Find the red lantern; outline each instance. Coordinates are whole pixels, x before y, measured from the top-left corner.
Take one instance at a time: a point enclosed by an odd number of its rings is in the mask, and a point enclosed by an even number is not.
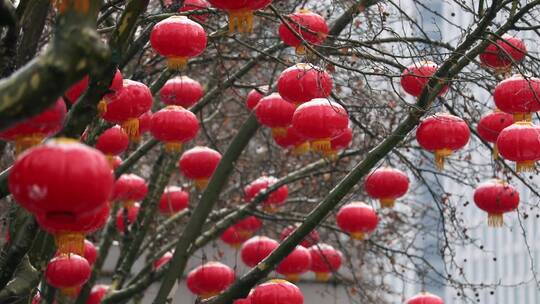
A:
[[[299,106],[296,110],[293,116],[293,127],[301,134],[311,141],[311,147],[313,151],[324,153],[331,151],[331,139],[337,136],[348,128],[349,120],[346,110],[340,105],[325,99],[315,99]]]
[[[207,1],[203,0],[185,0],[183,5],[180,9],[179,12],[185,12],[201,10],[208,9],[210,5]],[[191,15],[190,17],[204,23],[208,20],[209,14],[200,14],[196,15]]]
[[[108,285],[104,285],[100,284],[92,287],[91,291],[85,304],[100,304],[102,299],[104,298],[108,291],[109,287]]]
[[[158,209],[161,214],[168,215],[172,215],[183,210],[187,208],[189,203],[189,193],[182,190],[182,188],[174,186],[166,187],[161,197],[159,204]]]
[[[533,171],[535,167],[535,162],[540,160],[540,127],[528,122],[520,121],[504,129],[499,135],[497,141],[497,146],[502,157],[508,160],[516,162],[516,171],[520,172],[525,171]]]
[[[140,136],[150,131],[151,126],[151,122],[153,113],[150,111],[148,111],[138,117],[139,121],[139,137],[135,139],[136,143],[140,141]]]
[[[196,186],[199,190],[206,188],[211,177],[219,164],[221,160],[221,154],[213,149],[206,147],[197,146],[183,153],[179,161],[179,168],[182,174],[187,178],[194,181]]]
[[[255,113],[259,122],[263,125],[271,128],[273,137],[286,135],[287,127],[291,124],[293,115],[295,111],[295,106],[285,100],[277,93],[274,93],[261,99],[258,104],[255,110]]]
[[[233,248],[238,249],[241,247],[242,243],[243,243],[250,238],[250,235],[244,234],[245,233],[241,233],[233,226],[232,226],[228,228],[221,234],[220,239],[225,243]]]
[[[76,295],[79,286],[80,286],[87,282],[91,274],[91,268],[88,262],[81,256],[74,254],[62,254],[56,257],[55,257],[49,262],[45,271],[45,277],[48,284],[55,288],[60,289],[62,293],[71,296]]]
[[[296,54],[302,55],[307,52],[302,40],[297,37],[298,35],[305,41],[311,44],[318,45],[322,44],[326,39],[329,33],[329,29],[325,19],[320,15],[304,9],[298,12],[288,15],[288,18],[292,19],[292,22],[288,22],[289,27],[293,29],[297,34],[293,33],[285,24],[281,24],[279,28],[279,34],[282,41],[288,45],[296,48]]]
[[[266,96],[270,90],[268,86],[262,86],[258,88],[251,90],[248,94],[246,100],[246,106],[250,111],[254,109],[262,98]]]
[[[311,257],[310,253],[307,248],[301,246],[297,246],[290,254],[279,263],[276,269],[276,272],[285,276],[288,281],[295,282],[299,282],[301,274],[309,271],[311,265]]]
[[[435,295],[425,292],[423,292],[419,294],[407,300],[408,301],[404,304],[444,304],[444,301],[439,297]]]
[[[203,89],[200,83],[186,76],[176,77],[168,80],[159,92],[161,101],[168,105],[175,105],[183,107],[188,108],[195,104],[203,97],[204,93]]]
[[[84,257],[88,262],[90,265],[90,266],[94,265],[95,262],[97,258],[98,253],[96,248],[93,243],[88,240],[85,239],[84,242]]]
[[[370,173],[365,182],[364,186],[369,196],[376,199],[380,200],[381,206],[383,208],[392,208],[395,204],[395,200],[403,196],[407,193],[409,186],[409,178],[403,171],[393,168],[379,168]]]
[[[255,288],[250,296],[251,304],[304,304],[304,299],[303,294],[297,286],[291,283],[284,280],[271,280],[267,282],[260,285]]]
[[[338,271],[341,265],[342,261],[342,253],[331,246],[327,244],[318,244],[314,245],[308,249],[311,256],[311,271],[315,272],[316,278],[319,281],[328,281],[330,277],[331,273]]]
[[[170,152],[177,152],[181,151],[183,144],[193,139],[197,134],[199,130],[199,122],[195,114],[179,106],[168,106],[152,115],[151,132],[154,138],[165,143],[166,150]]]
[[[111,163],[113,157],[122,153],[126,151],[129,145],[129,138],[127,134],[121,127],[117,125],[110,128],[104,131],[97,139],[95,147],[107,156],[109,163]]]
[[[315,230],[312,230],[301,242],[299,245],[308,248],[316,244],[320,241],[320,237],[319,233]],[[290,225],[292,226],[288,226],[283,229],[280,235],[280,240],[284,240],[287,237],[296,229],[298,225],[294,226]]]
[[[235,275],[233,270],[228,266],[218,262],[209,262],[196,268],[189,273],[186,281],[188,289],[194,294],[198,295],[200,298],[205,299],[212,297],[219,294],[228,287],[235,281]]]
[[[229,15],[229,32],[232,33],[237,30],[241,33],[248,33],[253,31],[253,12],[264,8],[270,4],[273,0],[252,0],[248,1],[244,0],[207,0],[211,5],[219,9],[227,11]]]
[[[234,224],[233,226],[240,235],[246,236],[246,239],[250,238],[255,233],[260,229],[261,229],[263,224],[261,220],[255,216],[249,216]]]
[[[324,70],[314,65],[307,63],[299,63],[284,70],[279,77],[277,85],[278,91],[282,98],[296,105],[302,104],[317,98],[325,98],[330,96],[333,86],[333,82],[331,76]]]
[[[251,200],[257,196],[259,192],[263,191],[275,183],[277,181],[276,177],[261,177],[257,179],[244,188],[244,198],[245,202],[251,202]],[[276,190],[271,193],[262,203],[263,207],[268,212],[275,212],[279,206],[284,205],[288,196],[288,189],[287,185],[283,185]]]
[[[514,210],[518,207],[520,198],[519,193],[514,187],[500,180],[490,180],[492,181],[485,182],[479,185],[474,192],[474,200],[477,206],[488,213],[488,225],[491,227],[501,227],[503,224],[503,214]]]
[[[187,64],[189,58],[196,57],[202,54],[206,48],[207,42],[206,32],[202,26],[184,16],[173,16],[159,22],[154,26],[150,35],[150,43],[153,49],[160,55],[167,58],[167,65],[169,69],[174,71],[183,69]]]
[[[416,131],[417,140],[421,147],[424,149],[435,153],[435,162],[438,169],[444,169],[444,161],[446,157],[450,156],[453,152],[462,148],[467,144],[470,138],[470,131],[468,125],[461,118],[445,113],[438,113],[429,117],[422,121]]]
[[[89,76],[87,75],[81,80],[68,89],[68,90],[65,94],[67,100],[72,104],[76,103],[80,96],[88,89],[89,81]],[[123,77],[121,71],[117,69],[114,76],[110,86],[108,90],[115,91],[120,90],[123,85]]]
[[[134,174],[123,174],[115,181],[112,197],[112,201],[118,202],[122,202],[125,207],[131,206],[134,202],[143,200],[146,196],[148,191],[148,187],[144,179]]]
[[[502,130],[509,126],[513,123],[513,115],[506,113],[497,110],[482,117],[478,123],[477,130],[478,134],[480,138],[486,141],[494,144],[493,154],[494,158],[498,158],[498,151],[496,143],[498,136]]]
[[[244,263],[245,264],[250,267],[254,267],[268,256],[275,249],[279,246],[278,242],[270,238],[263,236],[255,236],[250,239],[243,244],[241,250],[241,258]]]
[[[514,116],[514,121],[519,121],[523,120],[527,121],[531,121],[531,112],[535,112],[540,111],[540,79],[535,77],[525,78],[521,75],[515,75],[500,82],[495,88],[493,96],[496,105],[501,111],[515,115]]]
[[[45,138],[53,135],[60,131],[63,125],[67,110],[63,99],[59,98],[53,106],[47,110],[22,122],[17,123],[13,126],[5,130],[0,132],[0,139],[7,141],[15,141],[15,151],[16,155],[31,147],[35,146],[41,143]]]
[[[337,136],[331,139],[331,147],[330,151],[325,152],[325,156],[334,160],[337,156],[338,151],[340,151],[346,149],[351,143],[353,138],[352,129],[348,126],[345,130]]]
[[[292,148],[292,155],[302,155],[307,153],[310,149],[310,145],[309,141],[291,126],[286,129],[286,134],[282,136],[273,136],[274,141],[281,147],[287,149]]]
[[[409,94],[415,97],[419,97],[432,76],[436,73],[438,69],[438,65],[432,62],[427,61],[413,64],[407,67],[403,72],[401,76],[401,85],[404,90]],[[447,85],[439,92],[439,96],[443,95],[448,89]]]
[[[336,216],[337,225],[344,231],[350,234],[350,238],[357,240],[364,240],[375,230],[378,224],[378,217],[374,209],[366,204],[361,202],[354,202],[343,206],[339,210]]]
[[[525,58],[527,51],[525,44],[521,39],[505,34],[494,43],[492,43],[486,47],[484,51],[479,57],[482,64],[495,70],[500,73],[504,73],[510,71],[514,63],[520,63]]]
[[[149,88],[145,85],[139,82],[125,79],[123,82],[123,87],[119,90],[113,93],[106,95],[102,101],[98,104],[98,109],[103,119],[110,123],[116,124],[120,124],[132,141],[139,138],[139,117],[150,110],[152,106],[153,100],[152,94]]]
[[[169,251],[164,254],[164,255],[154,262],[153,266],[154,270],[158,270],[163,266],[167,264],[172,258],[173,257],[173,253]]]
[[[136,221],[140,208],[140,207],[139,203],[135,203],[131,206],[122,208],[117,211],[116,216],[116,226],[117,230],[121,233],[125,233],[126,226],[130,227],[129,226]]]

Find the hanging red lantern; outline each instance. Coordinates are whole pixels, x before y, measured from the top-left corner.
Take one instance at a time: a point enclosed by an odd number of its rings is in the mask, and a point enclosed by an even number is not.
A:
[[[84,242],[84,253],[83,257],[87,260],[91,267],[95,262],[97,258],[98,253],[96,248],[93,243],[88,240],[85,239]]]
[[[235,224],[233,226],[240,235],[246,236],[246,240],[247,239],[254,235],[258,230],[262,228],[263,224],[261,220],[255,216],[249,216],[239,221]]]
[[[302,293],[299,288],[295,285],[287,281],[283,280],[271,280],[267,282],[259,285],[253,290],[249,297],[251,304],[304,304],[304,297]]]
[[[342,260],[342,254],[339,250],[335,249],[330,245],[326,244],[317,244],[312,246],[308,249],[311,256],[311,271],[315,272],[316,279],[323,282],[328,281],[332,273],[337,272],[341,266]]]
[[[520,198],[519,193],[514,187],[500,180],[492,180],[483,183],[477,186],[474,192],[474,201],[477,206],[488,213],[488,225],[491,227],[501,227],[503,224],[503,214],[514,210],[518,207]]]
[[[235,280],[235,275],[233,270],[228,266],[218,262],[209,262],[196,268],[189,273],[186,281],[188,289],[194,294],[198,295],[200,298],[205,299],[212,297],[220,293],[232,284]]]
[[[186,76],[182,76],[180,77],[176,77],[168,80],[159,92],[160,98],[162,102],[168,105],[175,105],[183,107],[187,109],[195,104],[203,97],[204,93],[203,89],[200,83]]]
[[[460,118],[446,113],[438,113],[423,120],[417,128],[416,133],[417,140],[421,147],[424,149],[435,153],[435,162],[438,169],[440,170],[444,168],[444,160],[454,152],[464,147],[468,142],[470,138],[470,130],[466,122]]]
[[[273,137],[286,135],[287,127],[291,124],[293,115],[295,111],[295,106],[285,100],[277,93],[274,93],[261,99],[256,107],[255,112],[259,123],[272,129],[272,133]]]
[[[88,89],[89,81],[89,77],[87,74],[83,79],[76,83],[66,91],[65,96],[68,101],[74,105],[81,95]],[[116,91],[121,89],[123,85],[123,76],[120,70],[117,69],[114,76],[109,89],[111,91]]]
[[[301,246],[297,246],[292,252],[279,263],[275,271],[280,274],[285,276],[288,281],[295,282],[299,281],[301,275],[309,270],[311,266],[311,257],[310,253],[307,248]]]
[[[340,134],[335,137],[331,139],[331,148],[330,150],[325,152],[325,156],[331,159],[333,159],[337,158],[337,153],[342,150],[346,149],[351,143],[353,138],[352,129],[348,127],[342,131]]]
[[[241,258],[244,263],[245,264],[250,267],[254,267],[263,260],[275,249],[280,245],[276,240],[263,236],[255,236],[248,240],[242,245],[241,252]]]
[[[167,65],[170,70],[175,71],[181,70],[185,68],[189,58],[197,57],[203,53],[207,45],[207,36],[203,27],[197,23],[184,16],[172,16],[155,24],[150,35],[150,43],[153,49],[160,55],[167,58]]]
[[[499,135],[497,141],[497,146],[502,157],[508,160],[516,162],[516,171],[520,172],[525,171],[533,171],[535,167],[535,162],[540,160],[540,127],[532,124],[531,122],[520,121],[504,129]]]
[[[167,264],[172,258],[174,253],[169,251],[167,252],[153,263],[153,268],[154,270],[158,270],[163,266]]]
[[[296,110],[293,116],[293,127],[301,134],[311,141],[311,147],[313,151],[324,153],[331,151],[331,140],[348,128],[349,121],[347,111],[340,105],[325,99],[315,99],[299,106]]]
[[[337,225],[344,231],[350,234],[350,237],[355,240],[364,240],[376,229],[379,220],[376,211],[370,206],[361,202],[352,202],[340,208],[336,216]]]
[[[199,122],[195,114],[179,106],[168,106],[153,114],[151,125],[151,132],[154,138],[165,143],[166,150],[170,152],[177,152],[181,151],[183,144],[195,138],[199,130]]]
[[[145,180],[141,177],[137,175],[133,174],[123,174],[115,181],[112,197],[112,201],[116,202],[120,202],[126,207],[133,205],[137,201],[142,201],[146,196],[148,191],[148,187]]]
[[[427,61],[413,64],[407,67],[403,72],[401,76],[401,85],[404,90],[409,94],[415,97],[419,97],[432,76],[436,73],[438,69],[438,65],[432,62]],[[440,96],[447,92],[449,86],[445,86],[439,93],[439,97]]]
[[[100,284],[93,286],[87,300],[85,304],[100,304],[102,299],[104,298],[108,291],[109,287],[108,285],[107,285]]]
[[[480,138],[486,141],[494,144],[493,153],[494,158],[498,158],[498,149],[496,144],[497,138],[501,131],[513,123],[513,115],[506,113],[497,110],[482,117],[478,123],[477,130],[478,134]]]
[[[282,72],[277,81],[277,89],[282,98],[296,105],[308,102],[317,98],[327,98],[331,93],[333,86],[333,81],[330,75],[322,69],[310,63],[300,63],[288,68]]]
[[[235,249],[239,249],[243,243],[249,239],[250,237],[251,236],[243,233],[241,233],[233,226],[232,226],[228,228],[221,234],[220,239],[226,244]]]
[[[522,75],[515,75],[500,82],[495,88],[493,96],[496,106],[502,111],[514,115],[514,121],[531,121],[531,112],[536,112],[540,111],[540,79],[533,77],[524,78]]]
[[[259,192],[263,191],[278,181],[275,177],[268,177],[264,176],[257,179],[248,185],[244,189],[244,201],[248,203],[259,194]],[[276,190],[271,193],[262,203],[263,208],[268,212],[275,212],[279,206],[284,205],[288,196],[288,189],[287,185],[283,185]]]
[[[409,178],[404,172],[398,169],[385,167],[377,169],[370,173],[366,179],[364,185],[365,189],[369,196],[379,200],[382,208],[393,208],[397,199],[403,196],[407,193],[409,186]]]
[[[221,155],[219,152],[207,147],[197,146],[183,153],[179,161],[179,168],[181,173],[187,178],[194,181],[197,189],[201,190],[206,188],[211,177],[219,164],[221,160]]]
[[[49,262],[45,271],[45,277],[48,284],[55,288],[60,289],[63,294],[70,296],[75,296],[78,291],[78,287],[87,282],[91,274],[91,268],[88,262],[82,257],[76,254],[62,254],[56,257],[55,257]]]
[[[120,126],[116,125],[104,131],[97,139],[95,147],[99,150],[106,155],[107,159],[111,164],[114,156],[118,155],[126,151],[129,145],[129,138],[127,134]]]
[[[172,215],[181,211],[187,208],[189,203],[189,193],[182,190],[182,188],[174,186],[166,187],[161,197],[158,207],[159,213],[166,215]]]
[[[282,136],[273,136],[274,141],[281,147],[287,149],[292,149],[292,155],[303,155],[310,151],[310,145],[309,141],[291,126],[286,129],[286,134]]]
[[[316,244],[320,241],[320,237],[319,233],[315,230],[312,230],[300,243],[299,245],[308,248]],[[283,240],[282,241],[292,233],[299,226],[297,225],[294,226],[292,225],[285,227],[282,231],[280,235],[280,240]]]
[[[208,9],[210,6],[208,2],[204,0],[185,0],[183,5],[179,10],[179,12],[187,12],[201,10]],[[190,15],[190,18],[192,18],[204,23],[208,20],[209,16],[209,14],[199,14],[195,15]]]
[[[439,297],[435,295],[425,292],[421,292],[423,293],[418,294],[407,300],[408,301],[404,304],[444,304],[444,301]]]
[[[493,69],[499,73],[505,73],[510,71],[514,63],[519,63],[524,59],[527,54],[526,44],[519,38],[505,34],[494,43],[489,44],[485,49],[483,53],[479,56],[481,63],[489,68]]]
[[[254,109],[262,98],[268,95],[269,89],[270,91],[269,86],[262,86],[252,90],[248,93],[246,100],[246,106],[250,111]]]
[[[100,114],[105,121],[115,124],[120,124],[130,138],[130,140],[134,140],[138,139],[140,135],[138,118],[151,109],[153,101],[152,93],[148,87],[142,83],[131,80],[124,79],[122,88],[113,93],[106,95],[102,101],[98,104],[98,109]]]
[[[118,232],[123,233],[125,232],[126,226],[128,227],[133,223],[136,221],[140,208],[140,204],[138,203],[134,203],[134,204],[128,207],[124,207],[118,210],[116,214],[116,227]]]
[[[253,15],[254,11],[263,9],[270,4],[273,0],[253,0],[249,1],[241,0],[208,0],[209,3],[216,8],[227,11],[229,18],[229,32],[232,33],[237,30],[241,33],[250,33],[253,29]]]
[[[66,114],[66,106],[62,98],[59,98],[53,106],[43,112],[24,121],[17,123],[11,127],[0,132],[0,139],[6,141],[15,141],[15,154],[17,155],[29,148],[39,144],[47,137],[54,135],[62,129]]]
[[[287,22],[290,27],[282,23],[279,28],[279,35],[281,39],[285,44],[296,48],[296,55],[302,55],[306,53],[306,48],[302,40],[314,45],[320,45],[325,41],[328,35],[329,31],[328,25],[325,19],[320,15],[305,9],[303,9],[298,12],[286,16],[292,20],[292,22]],[[296,34],[289,30],[289,27],[292,28]],[[303,39],[298,39],[297,35],[301,37]]]

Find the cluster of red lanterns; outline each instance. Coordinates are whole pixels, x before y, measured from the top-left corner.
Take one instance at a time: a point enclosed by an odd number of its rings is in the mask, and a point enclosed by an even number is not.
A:
[[[248,185],[244,189],[244,201],[249,204],[260,192],[265,190],[272,185],[277,182],[277,178],[270,176],[264,176],[255,180]],[[279,207],[285,204],[288,197],[288,189],[287,185],[283,185],[268,195],[268,197],[262,202],[262,206],[265,211],[273,213],[277,211]]]
[[[234,248],[239,249],[243,243],[252,237],[258,230],[262,228],[263,223],[260,219],[255,216],[249,216],[244,219],[240,221],[226,229],[220,237],[221,240],[228,245]]]

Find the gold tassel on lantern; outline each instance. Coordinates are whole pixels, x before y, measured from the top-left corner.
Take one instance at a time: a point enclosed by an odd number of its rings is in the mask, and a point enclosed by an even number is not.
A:
[[[380,202],[381,208],[393,208],[395,205],[395,199],[389,198],[382,198],[384,199],[380,199]]]
[[[514,123],[521,122],[531,122],[532,120],[532,113],[514,113],[513,115],[513,119]]]
[[[204,300],[211,298],[218,295],[220,293],[218,292],[210,292],[206,293],[200,294],[200,298]]]
[[[331,139],[329,138],[325,138],[321,139],[318,139],[311,142],[311,147],[314,152],[318,152],[323,154],[323,155],[327,152],[331,150]]]
[[[503,219],[503,214],[488,214],[488,226],[490,227],[499,228],[497,227],[502,227],[504,222]]]
[[[229,33],[234,33],[237,29],[239,33],[251,33],[253,29],[253,12],[249,10],[237,10],[233,11],[229,11]]]
[[[73,253],[84,257],[84,243],[85,235],[80,233],[72,232],[64,232],[55,235],[55,242],[58,250],[60,254],[66,254]]]
[[[107,102],[106,100],[102,100],[98,103],[97,108],[98,112],[100,116],[104,116],[106,114],[107,110]]]
[[[20,136],[15,139],[15,155],[18,155],[30,148],[38,145],[44,140],[45,136],[42,134],[35,133],[35,134]]]
[[[306,47],[302,44],[298,46],[295,49],[296,56],[297,55],[304,55],[308,52],[307,51]]]
[[[274,138],[279,137],[285,137],[287,134],[287,128],[281,127],[271,128],[272,134],[272,135]]]
[[[165,145],[165,150],[170,153],[179,152],[181,151],[183,146],[182,142],[178,142],[174,141],[175,142],[166,142]]]
[[[208,185],[209,181],[209,179],[197,179],[194,181],[196,188],[196,189],[200,191],[205,189]]]
[[[516,170],[518,173],[523,172],[533,172],[535,169],[535,162],[533,161],[519,161],[521,162],[516,162]]]
[[[316,272],[315,275],[317,281],[322,282],[326,282],[330,280],[331,274],[326,272]]]
[[[498,148],[496,144],[495,143],[492,151],[492,157],[494,160],[498,160],[499,158],[499,153]]]
[[[351,239],[359,241],[362,241],[366,239],[367,237],[366,233],[359,231],[358,231],[350,234]]]
[[[130,119],[127,119],[129,120],[123,122],[121,126],[122,128],[127,134],[131,142],[132,141],[139,137],[139,122],[138,118],[134,118]]]
[[[451,155],[452,155],[453,151],[450,149],[441,149],[435,151],[435,163],[438,170],[443,170],[444,168],[445,158]]]
[[[285,277],[287,281],[291,282],[292,283],[296,283],[300,281],[300,274],[287,274]]]
[[[187,65],[188,61],[188,58],[186,57],[171,57],[167,58],[167,66],[170,71],[181,71],[185,69]]]
[[[292,152],[293,155],[298,156],[303,155],[309,152],[311,148],[310,145],[311,144],[307,141],[305,142],[294,147],[294,148]]]

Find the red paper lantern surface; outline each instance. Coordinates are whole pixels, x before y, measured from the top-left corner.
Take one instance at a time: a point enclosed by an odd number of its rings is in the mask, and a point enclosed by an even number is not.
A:
[[[241,250],[241,258],[244,263],[245,264],[250,267],[254,267],[260,262],[266,258],[273,250],[279,246],[279,244],[276,240],[263,236],[255,236],[250,239],[243,244]]]
[[[435,153],[435,161],[438,169],[444,168],[444,159],[452,154],[453,152],[462,148],[467,144],[470,138],[470,131],[468,125],[461,118],[445,113],[438,113],[423,120],[420,124],[416,131],[417,140],[421,147],[424,149]]]
[[[184,16],[173,16],[157,23],[153,28],[150,35],[150,43],[153,49],[160,55],[167,58],[167,65],[170,70],[182,70],[187,64],[188,59],[201,55],[206,48],[207,42],[206,32],[202,26]]]
[[[350,234],[351,238],[358,240],[363,240],[376,229],[379,220],[375,210],[370,206],[361,202],[354,202],[343,206],[339,210],[336,216],[337,225],[344,231]]]
[[[250,234],[241,233],[233,226],[232,226],[228,228],[221,234],[220,239],[225,243],[233,248],[238,249],[240,248],[242,244],[250,238]]]
[[[245,202],[251,202],[258,194],[260,192],[265,190],[276,182],[278,180],[274,177],[268,177],[264,176],[257,179],[248,185],[244,189],[244,198]],[[275,212],[277,208],[285,203],[288,196],[288,189],[287,185],[283,185],[276,190],[269,194],[267,198],[262,202],[263,208],[268,212]]]
[[[341,265],[342,261],[342,253],[338,250],[327,244],[317,244],[312,246],[308,249],[310,253],[311,257],[311,271],[315,272],[316,278],[319,281],[328,281],[332,273],[338,271]]]
[[[216,295],[223,291],[233,283],[235,279],[234,271],[228,266],[218,262],[209,262],[196,268],[189,273],[186,281],[188,289],[193,293],[197,295],[202,299],[206,299]]]
[[[151,126],[151,122],[153,113],[150,111],[148,111],[138,117],[139,121],[139,136],[141,136],[146,133],[150,131]],[[138,138],[136,138],[137,143],[139,140],[140,142],[140,137]]]
[[[415,97],[419,97],[423,90],[426,86],[430,79],[436,72],[438,69],[438,65],[432,62],[422,62],[420,63],[416,63],[409,66],[404,70],[401,76],[401,85],[404,90],[409,94]],[[444,94],[448,89],[447,85],[439,92],[439,96]]]
[[[255,112],[259,123],[272,129],[272,136],[282,136],[286,135],[287,127],[291,124],[293,115],[295,111],[295,106],[291,103],[285,100],[277,93],[274,93],[261,99],[256,107]]]
[[[300,243],[299,245],[308,248],[316,244],[320,241],[320,237],[319,233],[315,230],[312,230]],[[298,226],[294,226],[290,225],[292,226],[288,226],[283,229],[280,235],[280,240],[283,240],[291,234],[297,227]]]
[[[525,57],[527,53],[526,45],[521,39],[505,34],[494,43],[492,43],[486,47],[484,51],[479,57],[482,64],[497,71],[497,72],[502,73],[510,71],[513,64],[516,63],[520,63]]]
[[[219,164],[221,160],[221,155],[219,152],[207,147],[197,146],[183,153],[179,161],[179,168],[181,173],[187,178],[194,181],[196,186],[199,189],[205,189],[211,177]]]
[[[314,99],[311,101],[303,104],[298,107],[294,113],[292,123],[294,128],[302,135],[311,141],[311,147],[313,151],[324,153],[331,151],[331,140],[348,128],[349,121],[347,111],[340,105],[325,99]]]
[[[348,127],[342,131],[339,135],[331,139],[331,148],[330,150],[325,152],[325,156],[331,158],[336,158],[338,152],[345,149],[350,146],[351,143],[353,138],[352,129]]]
[[[155,270],[159,270],[162,266],[166,265],[172,258],[173,257],[173,253],[171,252],[166,252],[164,255],[155,261],[154,261],[153,265],[153,269]]]
[[[282,136],[273,136],[274,141],[281,147],[287,149],[292,149],[292,155],[301,155],[305,154],[310,151],[310,144],[303,135],[301,135],[294,127],[290,126],[286,130],[286,134]]]
[[[418,294],[407,300],[408,301],[404,304],[444,304],[444,301],[439,297],[435,295],[425,292],[421,292],[423,293]]]
[[[124,79],[122,88],[113,93],[106,95],[102,101],[98,104],[98,109],[103,119],[109,123],[120,124],[132,141],[138,139],[140,135],[138,118],[151,109],[153,101],[152,93],[148,87],[142,83],[131,80]]]
[[[125,233],[126,226],[130,227],[129,226],[136,221],[140,208],[140,207],[139,203],[134,203],[134,204],[128,207],[124,207],[118,210],[116,214],[116,226],[117,230],[121,233]]]
[[[491,227],[501,227],[503,224],[503,214],[514,210],[518,207],[520,198],[519,193],[514,187],[500,180],[492,180],[483,183],[477,186],[474,192],[474,201],[477,206],[488,213],[488,225]]]
[[[295,285],[287,281],[283,280],[272,280],[265,283],[259,285],[255,288],[250,296],[251,304],[304,304],[304,297],[302,293],[299,288]]]
[[[189,204],[189,193],[182,190],[182,188],[174,186],[170,186],[165,188],[164,192],[161,197],[158,207],[159,213],[167,215],[172,215],[183,210],[187,208]]]
[[[207,1],[203,0],[185,0],[183,5],[180,9],[179,12],[186,12],[198,10],[209,9],[210,5]],[[196,15],[191,15],[190,18],[192,18],[204,23],[208,20],[209,16],[209,14],[200,14]]]
[[[59,98],[53,106],[43,112],[24,121],[17,123],[11,127],[0,132],[0,139],[7,141],[15,141],[15,151],[16,155],[31,147],[35,146],[41,143],[45,138],[53,135],[60,131],[63,126],[67,110],[66,111],[66,106],[62,98]]]
[[[370,173],[366,179],[364,185],[366,191],[370,197],[380,200],[381,207],[386,208],[391,208],[395,205],[395,200],[403,196],[407,193],[409,186],[409,180],[407,175],[401,170],[393,168],[379,168]]]
[[[131,206],[134,202],[143,200],[146,196],[148,192],[148,187],[145,180],[141,177],[137,175],[133,174],[123,174],[115,181],[112,197],[112,201],[118,202],[122,202],[124,206]]]
[[[288,281],[295,282],[299,282],[301,274],[309,271],[311,265],[311,257],[310,253],[308,249],[302,246],[297,246],[292,252],[279,263],[276,269],[276,272],[285,276]]]
[[[535,167],[535,162],[540,160],[540,127],[528,122],[521,121],[506,128],[499,134],[497,141],[497,146],[502,157],[508,160],[516,162],[516,169],[518,172],[525,171],[533,171]]]
[[[477,130],[479,136],[484,140],[491,143],[495,143],[500,132],[508,126],[512,125],[513,121],[513,116],[507,113],[499,111],[494,111],[482,117],[478,123]]]
[[[328,25],[325,19],[320,15],[307,10],[299,10],[301,11],[288,15],[288,16],[292,21],[287,22],[289,26],[288,28],[285,24],[281,24],[279,28],[279,34],[282,41],[288,45],[296,48],[296,54],[302,55],[306,53],[306,50],[302,40],[303,40],[311,44],[318,45],[322,44],[327,38],[329,31]],[[289,27],[293,29],[295,33],[288,29]],[[297,38],[298,34],[302,39]]]
[[[248,94],[246,98],[246,106],[249,110],[253,110],[257,105],[261,99],[267,95],[269,91],[269,87],[267,86],[262,86],[258,88],[251,90]]]
[[[174,152],[181,151],[183,144],[195,138],[199,130],[199,122],[195,114],[179,106],[167,106],[167,107],[157,112],[152,115],[151,130],[152,136],[158,140],[164,142],[167,151]]]
[[[250,237],[256,232],[260,229],[262,228],[263,224],[261,220],[255,216],[249,216],[234,224],[233,226],[238,232],[249,237]]]
[[[83,257],[87,260],[91,267],[95,262],[97,258],[98,252],[96,248],[93,243],[88,240],[85,239],[84,242],[84,253]]]
[[[535,112],[540,111],[540,79],[535,77],[525,78],[521,75],[515,75],[500,82],[495,88],[493,96],[496,105],[501,111],[515,115],[514,116],[514,121],[519,121],[523,120],[527,121],[531,121],[531,112]]]
[[[80,96],[87,90],[89,83],[89,77],[87,74],[83,79],[76,83],[66,91],[65,96],[68,101],[72,104],[76,103]],[[120,70],[117,69],[114,76],[110,86],[108,90],[115,91],[120,90],[123,85],[123,76]]]
[[[331,76],[324,70],[312,64],[306,63],[300,63],[288,68],[280,74],[277,85],[278,91],[282,98],[294,104],[298,105],[312,100],[316,98],[325,98],[330,96],[333,86],[333,82]]]
[[[273,0],[207,0],[211,5],[219,9],[227,11],[229,15],[229,32],[232,33],[237,30],[241,33],[248,33],[253,31],[253,12],[264,8],[270,4]]]
[[[86,302],[86,304],[100,304],[102,299],[103,299],[108,291],[109,287],[108,285],[99,284],[92,287],[91,291]]]
[[[80,256],[75,254],[62,254],[56,257],[55,257],[49,262],[45,271],[45,276],[47,283],[53,287],[61,290],[64,294],[72,296],[76,294],[78,287],[87,282],[91,274],[91,268],[87,260]]]
[[[114,156],[125,152],[129,145],[129,138],[127,134],[121,127],[117,125],[110,128],[104,131],[97,139],[95,147],[108,157],[109,160]]]
[[[189,108],[195,104],[203,97],[204,93],[203,89],[200,83],[186,76],[176,77],[168,80],[159,92],[160,98],[162,102],[168,105],[175,105],[180,106],[185,108]]]

